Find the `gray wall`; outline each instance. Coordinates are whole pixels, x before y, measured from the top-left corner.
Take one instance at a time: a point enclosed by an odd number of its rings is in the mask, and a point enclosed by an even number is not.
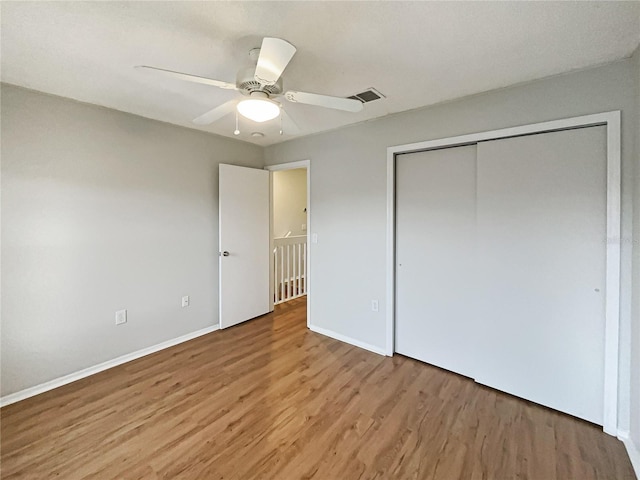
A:
[[[385,347],[385,317],[386,151],[389,146],[613,110],[622,110],[623,230],[622,260],[621,367],[620,390],[621,428],[629,429],[629,369],[631,314],[631,254],[634,133],[636,129],[635,84],[637,80],[636,66],[629,59],[614,64],[503,89],[338,130],[294,140],[266,148],[265,159],[268,165],[307,159],[311,160],[311,200],[312,232],[318,234],[318,245],[312,245],[310,310],[312,324],[379,348]],[[371,312],[371,299],[380,299],[380,312]]]
[[[219,162],[261,167],[263,163],[262,149],[248,144],[2,84],[2,212],[2,278],[1,371],[3,396],[117,357],[218,323],[218,242],[217,169]],[[126,325],[114,326],[114,312],[127,308],[129,319]],[[181,295],[191,295],[191,307],[181,309]]]

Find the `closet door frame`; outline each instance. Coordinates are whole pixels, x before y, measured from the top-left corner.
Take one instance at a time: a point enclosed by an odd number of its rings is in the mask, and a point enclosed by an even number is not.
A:
[[[471,145],[481,141],[492,140],[592,126],[606,126],[607,149],[606,232],[607,236],[606,255],[606,270],[604,372],[604,400],[603,431],[616,437],[618,433],[618,392],[620,297],[621,213],[621,161],[620,110],[601,113],[476,133],[388,147],[387,152],[387,215],[386,288],[387,292],[386,313],[386,355],[390,356],[394,355],[395,335],[395,282],[396,278],[395,259],[395,165],[397,155],[454,146]]]

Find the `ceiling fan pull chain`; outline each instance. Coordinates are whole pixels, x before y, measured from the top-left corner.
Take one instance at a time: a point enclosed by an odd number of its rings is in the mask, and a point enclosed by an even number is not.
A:
[[[234,135],[236,135],[236,136],[240,134],[239,127],[239,122],[238,113],[236,109],[235,116],[235,126]]]
[[[280,106],[280,129],[279,133],[281,137],[283,134],[283,121],[282,106]]]

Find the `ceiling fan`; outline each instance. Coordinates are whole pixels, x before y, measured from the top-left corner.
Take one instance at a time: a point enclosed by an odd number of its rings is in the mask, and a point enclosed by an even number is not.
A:
[[[272,99],[282,96],[290,102],[317,106],[351,112],[359,112],[364,108],[361,101],[352,99],[297,91],[284,91],[282,74],[297,50],[289,42],[277,38],[265,37],[260,48],[251,49],[249,56],[256,63],[238,72],[235,84],[219,80],[143,65],[135,67],[174,78],[240,92],[245,98],[240,100],[235,99],[218,106],[194,119],[193,123],[200,125],[210,124],[235,110],[241,115],[255,122],[264,122],[280,116],[295,126],[295,124],[283,109],[281,104]],[[236,129],[234,134],[239,134],[236,115]]]

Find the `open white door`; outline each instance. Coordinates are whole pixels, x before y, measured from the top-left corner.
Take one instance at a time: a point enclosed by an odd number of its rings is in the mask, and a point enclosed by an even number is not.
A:
[[[269,211],[270,206],[269,171],[223,164],[219,164],[219,246],[220,250],[219,269],[219,308],[220,328],[226,328],[269,312],[269,266],[270,262],[269,247],[270,224]]]

